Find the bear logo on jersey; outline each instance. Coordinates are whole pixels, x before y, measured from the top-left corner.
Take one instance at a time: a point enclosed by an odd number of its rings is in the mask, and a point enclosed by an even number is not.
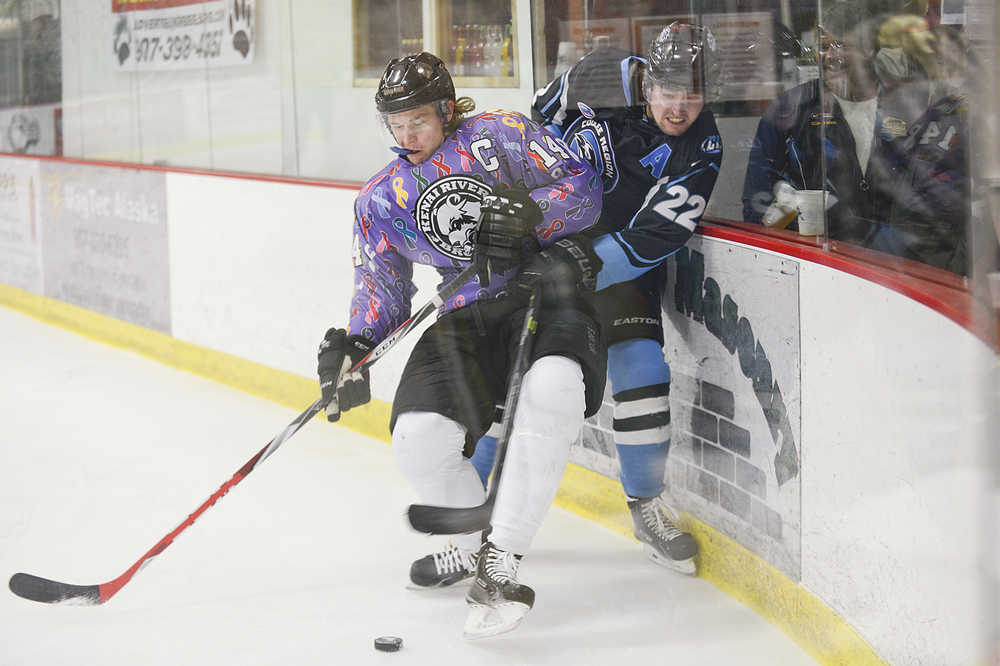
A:
[[[416,202],[414,216],[420,229],[434,248],[447,257],[460,260],[470,260],[478,227],[481,201],[491,191],[488,186],[470,176],[456,175],[438,179],[425,189]]]

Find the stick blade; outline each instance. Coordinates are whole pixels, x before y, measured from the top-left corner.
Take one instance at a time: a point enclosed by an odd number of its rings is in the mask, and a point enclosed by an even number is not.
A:
[[[481,531],[489,526],[493,507],[492,500],[480,506],[463,508],[447,507],[415,504],[408,507],[408,518],[411,525],[417,531],[429,534],[449,535],[454,534],[466,534]]]
[[[82,586],[63,583],[24,573],[15,573],[9,581],[9,588],[15,595],[36,602],[53,604],[60,603],[79,605],[97,605],[101,602],[99,585]]]

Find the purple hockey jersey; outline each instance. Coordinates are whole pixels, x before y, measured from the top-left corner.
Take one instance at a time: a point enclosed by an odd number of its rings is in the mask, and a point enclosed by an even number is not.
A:
[[[367,182],[356,199],[353,247],[355,286],[351,304],[349,331],[379,343],[410,316],[411,298],[417,290],[412,281],[413,263],[433,266],[446,283],[470,263],[478,225],[481,199],[498,183],[527,191],[542,210],[544,219],[535,231],[543,248],[564,236],[593,225],[601,213],[602,183],[591,165],[574,154],[564,142],[517,112],[491,111],[468,118],[448,137],[432,157],[418,166],[398,157]],[[495,298],[517,271],[513,269],[495,277],[485,289],[474,278],[440,308],[439,314],[481,299]]]

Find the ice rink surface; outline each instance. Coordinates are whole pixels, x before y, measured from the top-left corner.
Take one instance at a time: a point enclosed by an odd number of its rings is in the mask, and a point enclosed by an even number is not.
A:
[[[409,562],[441,546],[442,538],[419,535],[406,526],[403,510],[415,499],[394,464],[389,446],[319,420],[305,426],[103,606],[40,605],[4,591],[0,596],[0,665],[79,666],[198,665],[479,664],[632,664],[786,666],[816,663],[779,630],[702,579],[683,577],[649,563],[636,542],[554,506],[521,568],[520,580],[537,590],[536,606],[515,632],[470,643],[460,637],[466,611],[463,586],[428,592],[407,590]],[[197,507],[299,413],[0,307],[0,447],[0,577],[21,571],[69,583],[99,584],[117,577]],[[373,639],[381,634],[403,637],[403,650],[393,655],[374,651]]]

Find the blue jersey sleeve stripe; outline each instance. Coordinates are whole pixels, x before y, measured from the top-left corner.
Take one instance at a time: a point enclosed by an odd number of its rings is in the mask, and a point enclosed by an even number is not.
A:
[[[701,168],[694,171],[688,173],[672,181],[668,182],[666,186],[669,187],[683,182],[691,178],[704,172],[707,168]]]
[[[687,174],[673,181],[669,182],[664,186],[668,188],[672,186],[683,182],[705,171],[705,169],[703,168]],[[629,222],[626,228],[632,229],[634,225],[639,213],[642,209],[639,210]],[[709,166],[715,166],[713,162]],[[643,209],[646,208],[644,204]]]
[[[657,265],[676,253],[679,247],[669,252],[658,258],[652,259],[648,259],[638,256],[633,248],[621,237],[620,232],[615,232],[613,235],[615,240],[625,253],[632,257],[634,262],[645,264],[643,267],[635,267],[639,274],[643,273],[647,270]]]
[[[633,264],[637,263],[645,265],[647,269],[662,260],[660,259],[647,259],[641,256],[636,252],[635,248],[622,237],[621,232],[614,232],[612,235],[614,239],[628,256]]]
[[[602,262],[602,267],[598,273],[597,278],[596,289],[601,290],[611,285],[632,280],[638,277],[647,271],[649,267],[635,267],[626,255],[624,249],[607,234],[598,238],[594,244],[594,250]]]
[[[646,66],[647,62],[646,59],[636,56],[629,56],[620,61],[620,67],[623,91],[624,91],[627,106],[632,106],[638,103],[638,99],[633,97],[629,79],[630,79],[628,71],[630,64],[634,61]]]
[[[561,98],[563,89],[565,85],[567,73],[565,73],[559,77],[559,87],[557,92],[541,110],[542,115],[547,114],[548,110]]]
[[[689,178],[696,176],[704,171],[704,169],[698,169],[698,170],[680,177],[676,180],[673,180],[663,186],[656,186],[659,187],[670,187],[679,183],[682,183]],[[639,214],[644,210],[652,197],[652,194],[648,194],[642,206],[635,214],[625,227],[626,229],[630,229],[635,226],[635,221]]]
[[[622,84],[627,106],[633,106],[631,87],[630,89],[628,71],[631,57],[621,60],[620,67]]]

